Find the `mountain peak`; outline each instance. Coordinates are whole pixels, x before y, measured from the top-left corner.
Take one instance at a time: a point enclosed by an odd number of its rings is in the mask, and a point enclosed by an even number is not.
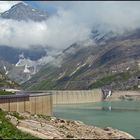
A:
[[[21,3],[18,3],[12,6],[9,10],[2,13],[1,16],[1,17],[6,19],[10,19],[19,20],[17,21],[23,20],[28,21],[26,20],[41,21],[47,19],[48,15],[46,12],[40,11],[36,9],[33,8],[29,5],[24,2],[19,2]]]
[[[26,3],[24,2],[20,2],[16,4],[11,7],[11,8],[15,8],[21,6],[21,7],[24,6],[30,6]]]

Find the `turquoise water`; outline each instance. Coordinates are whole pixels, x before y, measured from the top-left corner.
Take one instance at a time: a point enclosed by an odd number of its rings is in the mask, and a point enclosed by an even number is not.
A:
[[[118,101],[114,102],[104,102],[96,103],[84,104],[64,105],[58,105],[54,107],[54,115],[57,117],[65,119],[74,120],[79,120],[89,125],[92,125],[100,127],[109,127],[107,126],[114,128],[127,132],[131,134],[136,138],[140,138],[140,102],[128,101]]]

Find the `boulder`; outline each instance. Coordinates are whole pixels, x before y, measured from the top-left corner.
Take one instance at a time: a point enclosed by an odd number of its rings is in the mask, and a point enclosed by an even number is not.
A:
[[[19,122],[17,118],[13,116],[9,115],[6,115],[6,118],[10,120],[10,121],[13,125],[17,126]]]

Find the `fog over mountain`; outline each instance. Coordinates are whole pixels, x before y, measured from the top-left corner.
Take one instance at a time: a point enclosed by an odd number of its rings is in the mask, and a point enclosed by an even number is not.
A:
[[[57,13],[46,20],[41,22],[27,21],[18,21],[7,19],[0,18],[0,45],[9,45],[13,47],[17,47],[28,48],[35,45],[47,46],[47,45],[57,49],[63,49],[78,41],[82,41],[88,39],[91,35],[91,31],[95,28],[100,30],[103,32],[112,31],[119,34],[125,31],[134,29],[139,28],[140,24],[140,19],[139,15],[140,11],[138,2],[77,2],[74,5],[71,1],[70,7],[66,9],[65,7],[59,7]],[[45,4],[47,5],[47,1]]]

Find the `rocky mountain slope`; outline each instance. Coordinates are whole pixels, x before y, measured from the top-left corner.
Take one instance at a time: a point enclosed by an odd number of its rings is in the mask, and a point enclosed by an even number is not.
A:
[[[0,74],[0,89],[7,88],[19,88],[20,86],[18,84],[11,80],[7,77],[1,73]]]
[[[9,72],[9,69],[11,69],[12,65],[8,64],[8,62],[5,62],[0,60],[0,89],[7,88],[19,88],[19,85],[12,80],[8,78],[10,77],[7,76]]]
[[[137,88],[137,78],[140,73],[139,64],[140,66],[140,34],[139,30],[135,30],[125,34],[118,36],[113,39],[109,38],[106,40],[102,39],[99,43],[87,45],[85,46],[83,42],[79,44],[77,43],[74,44],[67,49],[65,49],[61,55],[57,56],[55,62],[59,61],[59,60],[63,59],[62,64],[57,67],[50,64],[45,66],[30,80],[27,83],[23,84],[24,88],[31,89],[89,89],[106,86],[110,86],[114,89],[130,89]]]

